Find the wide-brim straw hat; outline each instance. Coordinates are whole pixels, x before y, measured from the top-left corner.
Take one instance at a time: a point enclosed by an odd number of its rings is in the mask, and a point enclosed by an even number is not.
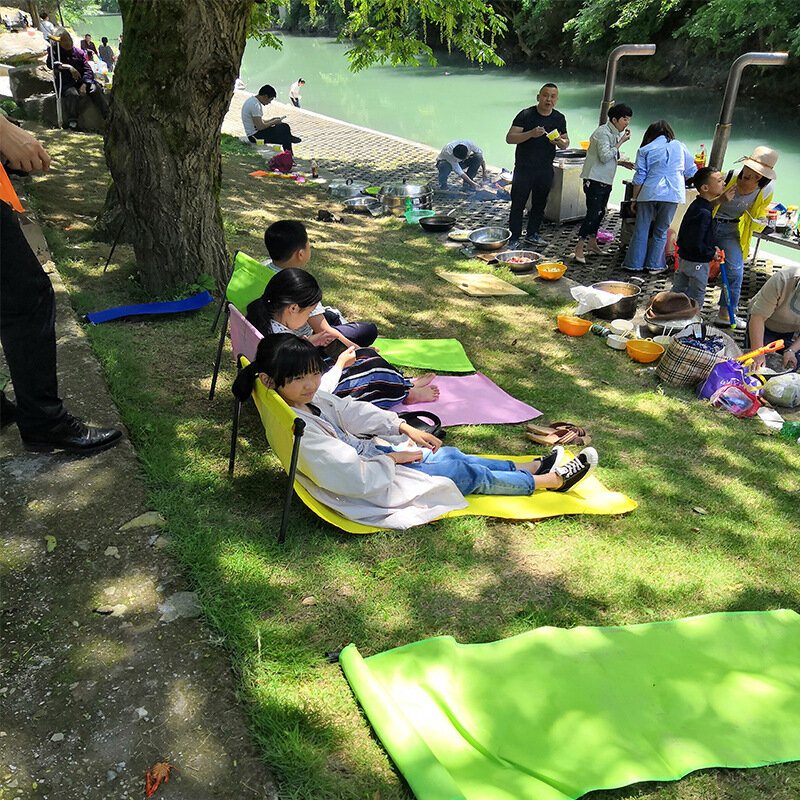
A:
[[[774,167],[778,159],[779,155],[775,150],[765,146],[758,146],[753,151],[750,156],[739,159],[737,163],[740,162],[762,176],[772,180],[776,180],[776,174]]]

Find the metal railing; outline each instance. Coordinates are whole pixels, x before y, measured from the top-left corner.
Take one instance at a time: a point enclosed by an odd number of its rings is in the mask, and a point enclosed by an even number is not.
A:
[[[617,66],[620,59],[625,56],[650,56],[656,53],[656,44],[623,44],[611,51],[608,58],[603,99],[601,104],[599,124],[603,125],[607,120],[607,112],[615,102],[613,98],[616,82]]]
[[[777,66],[784,65],[788,62],[789,54],[784,52],[748,52],[738,57],[733,63],[730,68],[719,120],[716,126],[708,165],[718,169],[722,167],[731,131],[734,110],[742,73],[745,67],[750,65],[769,66]]]

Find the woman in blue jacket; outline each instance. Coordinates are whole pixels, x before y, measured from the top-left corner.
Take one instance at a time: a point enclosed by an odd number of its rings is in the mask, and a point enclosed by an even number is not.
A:
[[[625,271],[660,273],[666,269],[664,253],[668,229],[679,204],[685,202],[685,180],[693,176],[697,170],[692,157],[684,145],[676,139],[673,130],[667,121],[660,120],[651,124],[647,129],[636,157],[632,204],[635,209],[636,217],[633,234],[623,265]]]

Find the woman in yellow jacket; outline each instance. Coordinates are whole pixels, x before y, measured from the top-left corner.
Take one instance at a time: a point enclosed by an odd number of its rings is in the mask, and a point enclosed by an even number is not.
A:
[[[759,146],[747,157],[739,160],[743,162],[742,170],[727,182],[725,191],[718,199],[713,212],[715,224],[715,246],[725,251],[725,262],[731,294],[731,306],[735,311],[738,306],[743,278],[744,260],[749,254],[751,237],[765,228],[766,211],[772,200],[775,177],[774,166],[778,159],[778,153],[769,147]],[[730,320],[724,293],[720,298],[719,312],[717,323],[723,326],[729,326],[734,322],[741,328],[747,323],[742,319]]]

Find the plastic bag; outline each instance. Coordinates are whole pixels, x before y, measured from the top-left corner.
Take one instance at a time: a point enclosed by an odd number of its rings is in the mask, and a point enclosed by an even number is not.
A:
[[[796,373],[789,373],[770,378],[766,383],[763,389],[763,396],[773,405],[791,408],[796,407],[800,405],[800,374]]]
[[[757,396],[743,386],[730,383],[725,383],[709,398],[712,406],[729,412],[739,418],[747,418],[756,415],[761,404]]]
[[[744,367],[738,362],[734,361],[724,361],[714,366],[706,379],[698,388],[697,395],[702,399],[710,399],[724,384],[732,384],[742,386],[747,385],[746,374]]]

